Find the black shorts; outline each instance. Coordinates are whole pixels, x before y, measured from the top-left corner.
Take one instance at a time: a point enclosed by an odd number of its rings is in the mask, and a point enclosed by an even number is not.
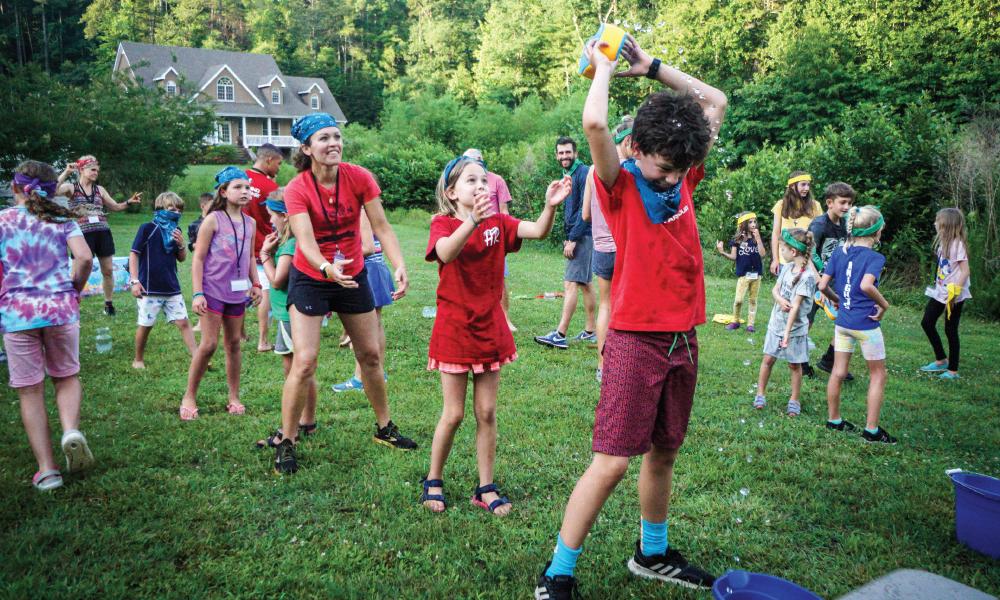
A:
[[[110,230],[102,230],[100,231],[86,232],[84,235],[85,240],[95,258],[113,257],[115,253],[114,239]]]
[[[349,314],[363,314],[374,310],[374,301],[366,270],[364,269],[353,278],[359,284],[357,288],[346,288],[332,281],[318,281],[290,266],[287,303],[289,307],[294,305],[300,313],[311,316],[323,316],[331,312]]]

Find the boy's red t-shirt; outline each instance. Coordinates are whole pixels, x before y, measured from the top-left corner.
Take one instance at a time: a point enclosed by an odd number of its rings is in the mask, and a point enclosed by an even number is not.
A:
[[[692,197],[692,193],[704,176],[704,166],[689,169],[682,184],[678,212],[665,223],[655,224],[651,222],[645,210],[632,174],[622,168],[610,192],[598,179],[594,188],[617,247],[611,293],[613,306],[610,328],[628,331],[683,332],[705,322],[704,266]]]
[[[372,174],[365,168],[348,163],[340,163],[338,171],[338,180],[341,188],[338,200],[336,186],[328,188],[316,183],[311,171],[303,171],[296,176],[285,186],[284,197],[289,216],[305,213],[309,215],[315,238],[325,259],[332,264],[338,248],[345,258],[354,260],[344,266],[344,274],[351,276],[357,275],[365,267],[360,238],[360,212],[364,204],[379,197],[381,191]],[[298,243],[292,266],[315,280],[325,281],[323,274],[311,266],[303,253]],[[318,190],[322,200],[316,195]]]
[[[265,237],[274,230],[270,222],[270,217],[264,204],[269,195],[280,187],[276,182],[263,173],[249,168],[246,172],[250,182],[250,191],[251,195],[250,202],[244,207],[242,212],[254,220],[257,226],[254,241],[254,258],[258,257]]]
[[[446,265],[438,260],[435,247],[440,238],[450,236],[464,221],[452,216],[438,215],[432,219],[426,261],[439,261],[439,284],[437,290],[437,314],[432,331],[429,348],[429,357],[441,362],[464,364],[488,364],[501,361],[516,354],[516,347],[501,305],[503,286],[504,257],[508,253],[517,252],[521,246],[521,239],[516,235],[520,220],[505,214],[498,214],[482,222],[469,238],[456,259]]]

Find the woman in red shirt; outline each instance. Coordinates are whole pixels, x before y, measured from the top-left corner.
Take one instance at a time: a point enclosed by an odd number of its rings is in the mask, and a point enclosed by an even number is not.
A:
[[[437,314],[430,339],[428,369],[440,371],[444,401],[442,415],[436,427],[432,445],[430,470],[423,483],[422,503],[433,512],[443,512],[446,506],[443,491],[443,469],[457,429],[463,420],[468,376],[472,372],[480,485],[475,490],[472,503],[499,516],[507,515],[511,509],[510,501],[501,495],[493,479],[497,433],[495,417],[500,367],[516,359],[516,349],[502,306],[504,260],[507,253],[519,251],[523,238],[544,239],[551,230],[556,207],[571,193],[571,182],[568,177],[551,183],[547,189],[545,207],[536,222],[521,221],[507,214],[499,214],[490,199],[487,172],[482,162],[469,157],[459,157],[448,163],[436,188],[440,212],[432,219],[426,261],[438,261],[440,282],[437,291]]]
[[[408,288],[408,277],[397,237],[386,219],[380,200],[380,189],[371,173],[362,167],[342,161],[343,139],[335,119],[327,113],[313,113],[296,121],[291,132],[301,145],[294,159],[298,174],[285,186],[284,195],[290,226],[298,243],[289,275],[287,298],[295,356],[282,391],[282,429],[270,439],[276,447],[275,472],[292,473],[298,469],[294,449],[307,388],[317,366],[322,319],[330,312],[337,313],[352,341],[365,391],[377,418],[374,441],[397,449],[413,450],[417,444],[401,434],[390,418],[382,361],[378,348],[378,325],[363,260],[360,238],[361,210],[365,211],[374,233],[381,241],[384,254],[395,267],[395,300],[402,298]]]

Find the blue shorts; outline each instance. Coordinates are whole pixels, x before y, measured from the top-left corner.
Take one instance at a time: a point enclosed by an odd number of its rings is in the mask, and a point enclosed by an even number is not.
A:
[[[592,271],[597,277],[609,281],[613,278],[616,252],[603,252],[594,250],[592,256]]]
[[[367,272],[368,280],[372,293],[375,308],[378,308],[393,304],[392,294],[395,290],[392,275],[384,261],[380,256],[378,259],[371,259],[370,257],[365,259],[365,268]]]

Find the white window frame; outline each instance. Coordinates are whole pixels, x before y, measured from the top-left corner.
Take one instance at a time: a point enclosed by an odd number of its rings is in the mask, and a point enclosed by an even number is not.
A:
[[[278,88],[272,88],[271,93],[271,104],[281,104],[281,90]]]
[[[312,94],[310,98],[310,105],[311,109],[316,110],[320,109],[319,96],[316,94]]]
[[[218,122],[217,133],[217,138],[220,143],[227,144],[232,144],[232,136],[231,123],[227,120]]]
[[[223,102],[234,102],[235,90],[235,86],[233,80],[226,76],[225,76],[218,79],[217,84],[217,100]]]
[[[164,85],[165,92],[169,95],[176,96],[178,92],[177,83],[171,80],[167,80]]]

